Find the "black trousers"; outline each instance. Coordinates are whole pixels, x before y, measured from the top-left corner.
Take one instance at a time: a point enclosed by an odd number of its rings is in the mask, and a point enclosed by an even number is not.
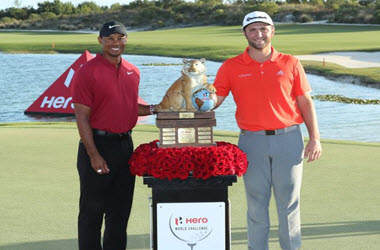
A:
[[[93,135],[98,150],[107,163],[110,170],[109,174],[101,175],[97,174],[91,166],[89,157],[82,142],[79,143],[77,166],[80,179],[80,208],[78,219],[78,241],[80,250],[125,250],[127,242],[127,235],[126,231],[132,205],[135,180],[135,177],[130,175],[128,161],[133,151],[133,142],[131,137],[123,138]],[[103,249],[101,242],[101,230],[104,217],[105,225],[103,239]]]

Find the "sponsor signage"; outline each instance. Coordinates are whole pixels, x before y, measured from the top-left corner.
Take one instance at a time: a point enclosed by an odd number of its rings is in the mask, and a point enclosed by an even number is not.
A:
[[[199,250],[222,249],[226,249],[225,212],[225,202],[201,202],[197,203],[157,203],[157,250],[176,250],[180,249]]]
[[[48,114],[73,115],[74,113],[70,88],[72,79],[75,72],[79,69],[81,65],[92,59],[93,57],[87,50],[55,81],[39,98],[34,101],[32,105],[23,113],[28,114]]]
[[[76,71],[85,63],[94,57],[87,51],[85,51],[60,77],[31,104],[29,108],[24,111],[25,114],[38,114],[53,115],[74,116],[74,106],[72,102],[71,91],[71,86],[72,79]],[[142,98],[138,97],[138,103],[143,104],[147,104]],[[139,121],[143,121],[145,117],[139,117]]]

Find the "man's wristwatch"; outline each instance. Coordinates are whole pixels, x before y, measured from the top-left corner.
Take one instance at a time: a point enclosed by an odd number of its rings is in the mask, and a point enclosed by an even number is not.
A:
[[[155,105],[151,104],[149,106],[150,114],[153,115],[155,114],[154,109],[155,109]]]

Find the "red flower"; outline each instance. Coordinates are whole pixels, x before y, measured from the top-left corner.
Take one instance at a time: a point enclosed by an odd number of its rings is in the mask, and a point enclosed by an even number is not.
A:
[[[223,175],[236,175],[240,176],[246,172],[248,164],[245,153],[239,149],[236,145],[225,142],[216,142],[217,146],[211,147],[192,147],[170,148],[158,148],[157,140],[145,144],[141,144],[135,151],[129,161],[131,173],[138,176],[151,175],[157,178],[165,179],[166,178],[170,180],[175,178],[184,179],[188,178],[190,172],[192,172],[194,178],[199,178],[206,179],[212,176]]]

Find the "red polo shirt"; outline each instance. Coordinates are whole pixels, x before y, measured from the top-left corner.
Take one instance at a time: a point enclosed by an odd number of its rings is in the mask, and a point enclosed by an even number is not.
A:
[[[299,61],[293,56],[283,54],[272,48],[272,55],[270,59],[263,63],[256,62],[248,55],[248,47],[244,53],[236,57],[226,60],[219,69],[214,84],[218,96],[227,96],[231,90],[236,106],[236,118],[238,126],[242,129],[253,131],[279,129],[304,122],[296,101],[296,97],[312,91],[303,68]]]
[[[110,62],[99,53],[95,58],[84,64],[75,74],[73,78],[73,84],[72,93],[73,103],[77,103],[85,105],[91,108],[90,122],[92,128],[103,130],[116,133],[122,133],[131,130],[136,124],[138,117],[138,90],[140,77],[140,73],[137,67],[122,59],[121,65],[118,69]]]

